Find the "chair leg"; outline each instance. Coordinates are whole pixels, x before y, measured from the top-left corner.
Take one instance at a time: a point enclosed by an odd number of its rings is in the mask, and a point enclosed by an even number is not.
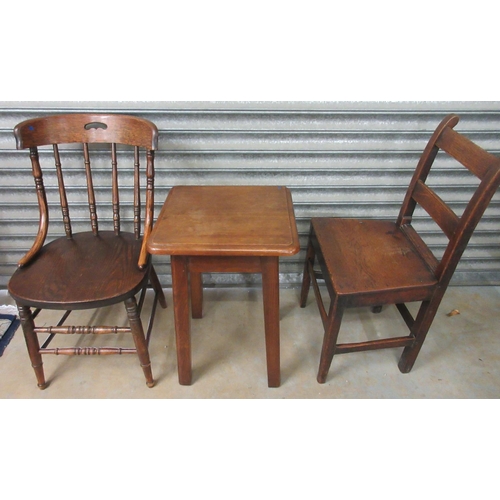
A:
[[[125,304],[130,325],[139,360],[145,376],[147,385],[149,387],[153,387],[155,382],[154,381],[151,368],[151,363],[143,328],[141,320],[138,313],[137,304],[135,297],[131,297],[125,301]]]
[[[321,384],[325,383],[334,355],[343,315],[345,307],[343,301],[338,298],[340,297],[335,297],[331,302],[327,325],[325,329],[319,368],[318,372],[317,381]]]
[[[150,282],[154,290],[158,297],[158,299],[162,308],[167,308],[167,304],[165,296],[159,280],[156,272],[153,266],[151,266],[150,271]]]
[[[306,307],[308,295],[310,288],[311,282],[311,278],[309,268],[310,263],[314,266],[315,256],[315,251],[310,238],[309,238],[309,241],[306,255],[303,276],[300,300],[300,307]]]
[[[412,331],[415,337],[413,345],[409,346],[404,349],[398,364],[399,369],[403,373],[409,373],[412,369],[436,314],[438,308],[442,297],[438,299],[423,302],[421,305],[413,326]]]
[[[30,308],[25,306],[18,306],[19,315],[26,343],[32,366],[35,372],[38,387],[42,390],[46,388],[48,385],[45,380],[42,357],[40,353],[40,348],[38,338],[34,330],[35,327]]]

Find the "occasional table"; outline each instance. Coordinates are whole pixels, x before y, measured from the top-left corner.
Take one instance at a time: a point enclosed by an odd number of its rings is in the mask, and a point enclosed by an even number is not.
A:
[[[269,387],[280,387],[279,282],[279,257],[295,255],[300,249],[291,195],[288,188],[279,186],[175,186],[170,191],[147,243],[148,251],[152,254],[171,255],[171,262],[174,314],[179,383],[190,386],[192,379],[190,324],[189,304],[191,299],[192,318],[201,318],[203,295],[202,273],[262,273],[267,370]]]

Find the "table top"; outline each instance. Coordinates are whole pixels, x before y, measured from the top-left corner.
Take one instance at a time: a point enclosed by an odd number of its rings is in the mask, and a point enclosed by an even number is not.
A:
[[[183,255],[214,255],[283,256],[296,254],[300,248],[291,195],[288,188],[280,186],[175,186],[170,191],[147,243],[148,251],[152,254]]]

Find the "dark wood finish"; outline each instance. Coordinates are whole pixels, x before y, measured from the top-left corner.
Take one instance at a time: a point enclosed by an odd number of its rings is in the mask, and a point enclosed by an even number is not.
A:
[[[130,296],[125,300],[125,304],[132,334],[136,349],[147,383],[148,387],[154,387],[154,381],[151,368],[151,364],[145,335],[143,329],[141,320],[139,315],[135,296]]]
[[[39,230],[32,247],[21,260],[9,283],[9,292],[17,303],[30,357],[40,389],[47,386],[43,370],[42,354],[82,355],[137,354],[149,388],[154,385],[148,349],[148,343],[157,302],[166,307],[165,298],[144,242],[153,225],[154,189],[154,151],[157,147],[158,132],[155,124],[136,117],[123,115],[72,114],[33,119],[16,125],[14,132],[18,148],[29,148],[33,173],[40,212]],[[73,234],[64,178],[63,156],[59,144],[82,142],[82,167],[85,172],[91,231]],[[97,215],[96,199],[92,174],[91,145],[96,142],[110,144],[110,160],[111,190],[109,200],[113,215],[112,230],[101,230]],[[37,148],[44,145],[53,145],[54,163],[59,189],[60,207],[66,236],[45,244],[49,229],[49,208],[44,188],[42,168]],[[134,232],[126,232],[121,229],[117,144],[123,144],[134,147]],[[97,308],[111,305],[124,301],[130,326],[63,325],[72,310]],[[104,347],[66,347],[52,349],[48,347],[55,335],[101,335],[131,332],[136,348]],[[56,326],[35,327],[34,319],[40,309],[54,309],[67,311]],[[140,313],[148,282],[153,286],[155,296],[147,334],[144,333]],[[146,163],[146,191],[144,233],[141,237],[140,162],[140,148],[145,149]],[[40,348],[38,334],[49,334]],[[135,297],[140,291],[141,297],[139,306]],[[51,168],[45,164],[43,169]]]
[[[71,304],[73,309],[87,309],[123,301],[132,293],[138,293],[148,281],[148,270],[139,268],[137,264],[142,244],[142,240],[137,240],[133,234],[123,232],[118,236],[112,231],[100,231],[98,235],[88,232],[74,234],[71,239],[59,238],[45,245],[39,252],[36,258],[36,265],[30,264],[19,268],[10,281],[9,288],[11,294],[19,304],[46,309],[60,309],[67,310],[66,304]]]
[[[373,220],[345,219],[324,217],[312,219],[303,277],[300,305],[305,308],[311,281],[325,329],[317,382],[325,383],[334,354],[386,348],[404,347],[398,368],[404,373],[411,371],[449,283],[472,234],[500,183],[500,159],[487,152],[453,129],[459,121],[458,115],[448,115],[439,125],[429,141],[416,168],[396,222]],[[345,308],[365,306],[377,308],[387,304],[395,304],[409,329],[409,335],[393,338],[386,338],[354,343],[338,343],[338,337]],[[439,150],[449,154],[480,179],[480,183],[462,215],[458,217],[425,182]],[[448,237],[449,243],[439,262],[411,224],[413,213],[417,204],[422,206]],[[330,300],[330,307],[327,313],[317,281],[320,277],[325,281]],[[417,317],[413,317],[406,306],[408,302],[421,302]],[[313,268],[317,261],[319,272]]]
[[[38,338],[35,332],[34,319],[34,314],[31,313],[31,308],[24,306],[18,306],[19,314],[25,339],[31,363],[36,375],[38,387],[43,390],[48,386],[45,380],[43,369],[43,362]]]
[[[202,273],[213,272],[261,273],[262,277],[268,381],[269,387],[278,387],[280,383],[279,300],[279,256],[294,255],[300,250],[290,191],[284,187],[262,186],[177,186],[171,189],[148,241],[149,253],[171,255],[173,294],[179,380],[182,385],[189,385],[192,381],[189,302],[193,318],[201,318],[203,299]]]
[[[112,143],[132,145],[149,150],[156,150],[158,142],[158,131],[155,125],[147,120],[133,116],[117,114],[69,114],[30,119],[19,124],[14,128],[17,150],[45,145],[76,143]]]

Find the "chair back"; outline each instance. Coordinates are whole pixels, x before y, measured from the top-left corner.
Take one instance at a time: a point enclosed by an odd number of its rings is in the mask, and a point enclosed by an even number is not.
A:
[[[121,227],[120,193],[132,191],[133,219],[134,232],[137,239],[144,238],[138,265],[143,268],[147,263],[146,240],[152,228],[154,205],[154,152],[158,146],[158,130],[154,124],[146,120],[133,116],[114,114],[85,114],[79,113],[43,117],[25,121],[17,125],[14,130],[17,149],[29,148],[40,213],[40,223],[37,237],[31,249],[19,262],[19,266],[26,265],[38,252],[44,244],[48,232],[49,222],[49,207],[43,173],[55,172],[54,186],[58,191],[58,201],[67,238],[72,238],[73,226],[70,212],[69,191],[65,186],[64,175],[74,175],[80,168],[85,176],[86,200],[79,199],[72,204],[77,213],[83,202],[88,206],[88,216],[91,229],[97,236],[99,232],[98,201],[101,188],[110,182],[102,180],[110,175],[111,199],[102,199],[103,213],[110,214],[100,220],[109,220],[116,235],[120,235]],[[132,156],[132,151],[128,154],[127,147],[133,148],[133,188],[126,181],[120,190],[118,170],[122,168],[120,158]],[[145,151],[146,160],[145,177],[146,198],[144,220],[144,226],[142,230],[141,201],[141,150]],[[103,157],[109,155],[111,168],[104,167]],[[52,161],[45,161],[46,154],[53,156]],[[95,183],[96,173],[102,179]],[[75,143],[79,143],[82,147],[75,147]],[[79,160],[75,160],[75,155],[80,156]],[[109,144],[109,148],[105,148],[103,144]],[[44,162],[40,161],[42,155]]]
[[[476,227],[500,183],[500,159],[486,151],[453,129],[459,121],[459,116],[451,114],[444,118],[431,137],[421,157],[411,181],[398,217],[397,223],[410,237],[421,254],[436,274],[442,286],[447,286]],[[479,179],[479,184],[466,206],[461,216],[457,215],[432,188],[426,184],[427,178],[436,157],[440,150],[448,154]],[[437,260],[419,235],[414,230],[411,225],[413,215],[417,205],[421,206],[432,218],[448,238],[449,242],[440,261]]]

